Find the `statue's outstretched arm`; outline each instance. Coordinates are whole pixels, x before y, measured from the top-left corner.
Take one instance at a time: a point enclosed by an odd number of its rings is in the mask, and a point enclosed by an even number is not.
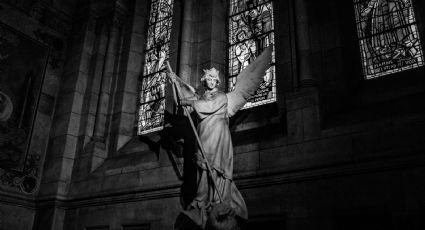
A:
[[[181,96],[180,94],[181,98],[180,99],[190,100],[194,100],[198,99],[198,96],[194,88],[174,73],[172,72],[171,71],[168,75],[171,82],[175,84],[175,86],[180,88]]]
[[[183,105],[181,102],[191,100],[189,101],[196,100],[199,98],[199,97],[193,87],[187,83],[173,72],[171,68],[170,64],[167,60],[167,70],[168,70],[167,74],[168,78],[173,85],[173,94],[175,103]]]

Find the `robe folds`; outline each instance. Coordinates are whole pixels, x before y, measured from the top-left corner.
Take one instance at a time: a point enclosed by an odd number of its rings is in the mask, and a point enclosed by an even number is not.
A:
[[[204,149],[206,157],[209,163],[219,191],[223,199],[223,203],[234,209],[236,215],[244,219],[248,219],[248,212],[244,201],[240,193],[233,182],[233,149],[229,125],[229,118],[227,112],[227,97],[225,93],[219,91],[211,92],[207,92],[197,100],[193,101],[193,108],[199,117],[200,121],[197,127],[197,131]],[[196,197],[186,210],[182,212],[189,217],[196,223],[201,226],[205,226],[206,216],[206,212],[211,205],[219,203],[219,198],[209,178],[205,162],[199,149],[196,153],[196,161],[198,168],[197,185],[198,185]]]

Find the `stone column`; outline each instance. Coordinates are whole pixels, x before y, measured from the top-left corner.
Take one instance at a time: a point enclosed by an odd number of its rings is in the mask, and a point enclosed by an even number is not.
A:
[[[294,0],[295,16],[296,40],[296,45],[298,61],[298,67],[299,79],[301,88],[304,88],[314,86],[316,82],[312,72],[312,56],[310,42],[309,21],[306,0]]]
[[[137,123],[139,92],[138,87],[140,74],[143,72],[143,59],[146,42],[146,30],[148,22],[148,13],[149,3],[146,1],[135,1],[134,8],[121,10],[131,17],[124,24],[122,35],[122,47],[119,52],[120,60],[120,66],[119,71],[115,74],[116,78],[116,87],[114,93],[114,97],[111,127],[108,132],[109,148],[109,153],[114,154],[132,140],[137,142],[137,137],[135,127]]]
[[[220,76],[222,84],[219,85],[220,90],[224,91],[226,85],[224,77],[227,68],[226,64],[227,54],[227,36],[226,27],[227,19],[226,14],[227,6],[220,0],[203,0],[199,1],[196,1],[198,5],[198,24],[196,33],[197,33],[197,64],[198,68],[196,73],[193,77],[197,84],[200,85],[199,81],[200,77],[203,73],[203,69],[214,67],[220,71]]]
[[[108,27],[104,21],[104,18],[100,17],[96,17],[96,25],[95,40],[93,44],[93,55],[90,63],[90,67],[87,84],[87,92],[85,93],[84,104],[84,112],[83,114],[85,119],[81,124],[84,134],[79,139],[80,148],[85,150],[79,152],[75,159],[75,163],[73,175],[73,181],[78,181],[86,177],[92,169],[104,160],[105,148],[102,142],[97,142],[93,141],[94,127],[101,84],[101,80],[103,75],[103,70],[105,62],[106,48],[108,44]],[[96,157],[99,155],[103,157]]]
[[[101,79],[101,83],[98,103],[93,136],[93,140],[97,142],[105,142],[105,134],[108,126],[107,119],[107,115],[110,108],[110,99],[112,95],[113,91],[112,80],[114,76],[113,76],[117,71],[119,58],[118,53],[121,41],[121,33],[120,27],[122,23],[121,13],[115,10],[112,16],[110,24],[108,27],[110,28],[108,40],[108,44],[106,48],[106,55],[104,64],[103,69],[103,74]]]
[[[183,20],[182,27],[180,56],[180,69],[179,76],[187,82],[190,82],[190,77],[192,74],[192,69],[191,64],[192,58],[193,34],[194,21],[193,14],[193,4],[194,4],[193,0],[187,0],[183,2]]]
[[[96,114],[94,120],[94,126],[92,140],[85,147],[85,155],[88,155],[88,162],[89,171],[83,170],[87,173],[95,169],[104,162],[108,155],[107,134],[109,132],[112,110],[113,97],[116,81],[114,80],[118,74],[119,62],[119,53],[122,41],[122,27],[121,29],[123,14],[115,8],[113,12],[107,16],[106,21],[103,25],[103,30],[107,29],[107,38],[105,42],[104,51],[99,50],[99,61],[96,62],[96,72],[94,72],[94,78],[100,78],[98,99],[96,105],[90,105],[95,107]]]
[[[96,119],[96,115],[98,107],[98,103],[100,93],[104,67],[105,63],[106,50],[108,45],[108,30],[107,25],[100,20],[98,21],[95,46],[94,48],[95,50],[91,64],[91,68],[89,74],[91,82],[90,92],[86,95],[87,99],[86,99],[88,118],[86,129],[86,135],[91,138],[93,137],[94,133],[94,127]]]
[[[320,136],[321,130],[320,105],[320,99],[317,87],[317,81],[313,75],[311,37],[309,20],[306,0],[294,0],[295,27],[296,37],[296,43],[297,69],[300,85],[300,91],[293,93],[287,95],[286,104],[287,113],[288,143],[300,143],[304,141],[316,139]]]

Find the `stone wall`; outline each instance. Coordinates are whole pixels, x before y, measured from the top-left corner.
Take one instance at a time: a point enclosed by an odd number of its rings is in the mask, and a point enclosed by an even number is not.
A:
[[[65,51],[67,42],[66,34],[70,32],[71,16],[75,6],[73,2],[61,1],[56,1],[51,5],[44,1],[1,1],[0,6],[0,20],[3,29],[7,30],[16,35],[17,43],[35,44],[43,49],[46,54],[46,62],[40,71],[42,73],[30,82],[39,82],[40,86],[30,86],[29,91],[21,92],[21,97],[31,91],[31,87],[42,88],[31,92],[37,92],[27,99],[27,106],[20,108],[15,107],[16,113],[25,113],[22,111],[34,111],[33,116],[23,122],[32,125],[25,131],[28,135],[28,147],[24,151],[24,161],[17,167],[0,167],[0,229],[32,229],[33,222],[36,215],[36,200],[39,193],[43,172],[43,167],[47,158],[46,154],[48,146],[51,125],[53,120],[54,109],[61,77]],[[28,62],[19,68],[25,69],[33,64]],[[19,50],[15,52],[25,55],[32,50],[25,51]],[[2,36],[8,35],[3,31]]]

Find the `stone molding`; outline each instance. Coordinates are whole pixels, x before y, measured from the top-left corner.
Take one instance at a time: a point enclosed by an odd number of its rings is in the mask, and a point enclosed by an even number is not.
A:
[[[36,200],[27,196],[19,194],[19,193],[9,193],[1,191],[0,192],[0,204],[3,204],[15,206],[26,208],[33,210],[36,210],[37,208],[36,204]]]
[[[384,159],[354,164],[349,164],[327,165],[316,168],[310,168],[287,171],[280,169],[261,172],[241,173],[235,176],[235,180],[236,184],[240,190],[244,190],[307,181],[355,175],[381,172],[386,171],[421,167],[425,167],[425,157],[420,151],[409,154],[410,157]],[[179,182],[165,185],[146,187],[135,190],[122,191],[94,194],[87,196],[78,196],[72,197],[56,196],[40,197],[37,199],[29,199],[17,194],[6,194],[0,191],[0,203],[25,207],[31,209],[37,209],[48,206],[55,206],[66,209],[74,209],[93,206],[109,205],[123,203],[178,197],[181,195],[180,189],[181,183]]]

